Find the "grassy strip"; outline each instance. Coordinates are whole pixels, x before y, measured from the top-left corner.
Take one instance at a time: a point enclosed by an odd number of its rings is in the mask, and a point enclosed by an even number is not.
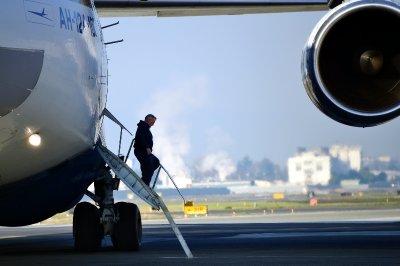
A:
[[[318,207],[318,209],[343,208],[356,207],[354,208],[373,207],[396,207],[400,206],[400,196],[396,195],[390,195],[386,193],[366,193],[346,197],[342,197],[337,195],[326,195],[318,197],[318,206],[310,206],[308,197],[303,196],[299,196],[295,199],[288,198],[281,200],[238,201],[229,201],[229,198],[225,201],[198,201],[194,202],[194,206],[207,205],[210,214],[214,213],[218,213],[219,215],[230,214],[234,211],[240,211],[242,214],[275,210],[284,209],[312,209]],[[68,212],[55,215],[51,218],[40,223],[42,224],[71,224],[73,215]],[[142,215],[142,219],[159,219],[164,218],[163,212],[157,211],[153,211],[148,205],[142,204],[139,207]],[[168,208],[175,217],[183,217],[183,203],[166,202]]]

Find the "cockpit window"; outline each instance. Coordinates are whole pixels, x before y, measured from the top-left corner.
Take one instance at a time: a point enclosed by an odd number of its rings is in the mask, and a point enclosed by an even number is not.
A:
[[[15,49],[15,48],[0,47],[0,96],[0,117],[5,115],[11,112],[24,102],[34,89],[38,81],[43,66],[44,50]]]

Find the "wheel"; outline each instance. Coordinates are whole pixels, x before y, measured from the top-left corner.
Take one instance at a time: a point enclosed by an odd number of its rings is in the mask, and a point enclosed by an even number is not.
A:
[[[73,219],[73,228],[74,244],[76,249],[80,251],[94,251],[100,248],[103,235],[103,230],[102,226],[100,222],[100,216],[99,211],[96,206],[90,203],[86,202],[81,202],[75,207]]]
[[[114,226],[113,232],[111,237],[114,247],[120,250],[133,250],[135,251],[139,249],[141,245],[142,235],[142,225],[140,211],[136,205],[132,203],[123,202],[119,202],[114,205],[116,215],[118,218],[118,222]]]

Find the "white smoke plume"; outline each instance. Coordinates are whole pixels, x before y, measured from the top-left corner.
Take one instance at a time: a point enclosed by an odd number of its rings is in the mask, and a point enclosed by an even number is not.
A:
[[[202,108],[206,102],[208,86],[207,81],[204,77],[196,77],[188,80],[174,82],[170,85],[164,88],[158,90],[150,97],[150,102],[146,103],[146,108],[142,108],[141,113],[143,117],[148,113],[152,113],[158,118],[152,130],[154,141],[153,153],[159,158],[161,163],[173,177],[179,187],[189,187],[192,181],[190,171],[185,162],[184,158],[191,150],[189,129],[190,125],[189,113]],[[164,186],[172,187],[172,185],[167,179],[166,175],[160,176]]]
[[[211,172],[214,170],[216,171],[219,181],[225,181],[227,176],[228,176],[236,171],[236,167],[234,163],[227,153],[225,152],[218,152],[216,153],[210,154],[203,158],[200,163],[199,168],[200,171],[205,172]]]

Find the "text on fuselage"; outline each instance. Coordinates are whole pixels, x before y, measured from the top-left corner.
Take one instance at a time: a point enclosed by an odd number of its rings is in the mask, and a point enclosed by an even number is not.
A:
[[[92,37],[96,37],[97,35],[95,25],[95,20],[93,16],[82,14],[76,11],[71,11],[70,9],[61,7],[59,8],[60,18],[60,28],[67,29],[65,30],[75,31],[78,33],[82,34],[87,26],[88,27],[89,27]]]

